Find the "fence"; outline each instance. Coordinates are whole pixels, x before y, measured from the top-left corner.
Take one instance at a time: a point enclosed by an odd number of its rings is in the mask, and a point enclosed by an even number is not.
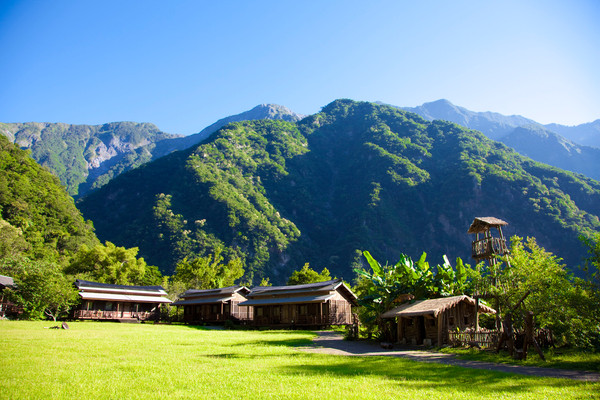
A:
[[[477,346],[481,348],[489,348],[494,347],[497,345],[499,338],[499,333],[495,330],[481,330],[477,331],[448,331],[450,345],[458,347]]]

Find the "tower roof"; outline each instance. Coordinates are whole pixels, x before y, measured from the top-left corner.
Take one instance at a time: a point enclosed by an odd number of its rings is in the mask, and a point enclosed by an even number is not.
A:
[[[481,233],[493,227],[499,228],[497,227],[508,225],[508,223],[500,219],[493,217],[478,217],[474,219],[474,220],[469,229],[467,233],[472,234]]]

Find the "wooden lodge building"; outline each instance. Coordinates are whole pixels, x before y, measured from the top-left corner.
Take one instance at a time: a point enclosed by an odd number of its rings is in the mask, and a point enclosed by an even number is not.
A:
[[[440,346],[448,343],[448,331],[458,329],[463,332],[466,328],[476,329],[478,318],[477,313],[495,314],[495,310],[482,304],[467,295],[407,302],[382,314],[381,318],[397,318],[397,341],[403,343],[416,344],[420,345],[425,343]]]
[[[74,311],[74,318],[81,319],[101,320],[134,321],[159,320],[159,308],[161,304],[170,304],[171,300],[166,297],[167,293],[161,286],[133,286],[99,283],[77,279],[75,283],[82,301],[79,309]]]
[[[253,309],[251,306],[239,306],[239,303],[246,301],[246,295],[251,291],[244,286],[232,286],[223,288],[203,290],[198,290],[192,289],[188,290],[182,295],[182,299],[172,304],[177,307],[182,306],[184,311],[183,320],[188,323],[211,322],[219,322],[228,320],[239,321],[251,320]]]
[[[13,278],[8,276],[0,275],[0,318],[11,317],[15,317],[23,312],[23,307],[15,304],[10,301],[4,291],[7,288],[12,289],[16,288]]]
[[[253,324],[259,326],[308,326],[346,325],[353,324],[352,307],[357,306],[356,295],[339,278],[328,281],[310,284],[268,287],[257,287],[251,290],[247,296],[248,300],[240,304],[240,306],[250,306],[254,307]]]

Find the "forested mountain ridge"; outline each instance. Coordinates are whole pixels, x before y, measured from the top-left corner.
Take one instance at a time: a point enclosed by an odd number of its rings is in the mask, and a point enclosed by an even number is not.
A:
[[[27,152],[10,143],[6,137],[0,136],[0,258],[23,255],[35,259],[43,259],[63,262],[65,257],[77,251],[82,244],[90,246],[99,243],[90,224],[84,221],[73,200],[64,189],[56,177],[36,163]]]
[[[276,121],[253,121],[227,125],[198,146],[168,156],[125,174],[83,199],[79,205],[85,216],[94,221],[99,237],[128,247],[140,246],[140,255],[169,274],[180,259],[205,254],[217,246],[224,246],[227,254],[245,255],[249,279],[268,276],[278,283],[307,261],[317,268],[327,267],[336,276],[352,279],[352,265],[359,250],[369,250],[377,259],[393,261],[401,252],[416,257],[427,250],[431,262],[439,262],[443,253],[452,258],[459,256],[469,262],[471,238],[465,232],[475,216],[497,216],[510,223],[506,233],[537,237],[540,244],[564,258],[573,267],[579,264],[585,252],[576,235],[600,230],[600,182],[534,162],[476,132],[445,121],[430,121],[393,107],[338,99],[320,112],[295,123]]]
[[[16,123],[10,124],[0,123],[0,133],[22,148],[31,150],[31,155],[37,162],[46,167],[58,177],[71,195],[78,197],[105,184],[111,179],[123,172],[130,170],[146,162],[157,159],[174,151],[186,149],[202,141],[228,122],[250,119],[280,119],[294,121],[301,119],[301,115],[297,114],[282,106],[263,104],[245,112],[222,119],[204,129],[200,133],[188,136],[174,135],[160,131],[155,125],[148,123],[118,122],[99,125],[73,125],[61,123]]]
[[[413,112],[428,120],[446,120],[481,132],[491,139],[500,141],[517,150],[520,154],[530,157],[535,160],[574,172],[581,173],[596,180],[600,180],[600,120],[572,127],[555,124],[542,125],[530,119],[517,115],[508,116],[492,112],[476,112],[457,106],[447,100],[442,99],[415,107],[401,107],[407,111]]]

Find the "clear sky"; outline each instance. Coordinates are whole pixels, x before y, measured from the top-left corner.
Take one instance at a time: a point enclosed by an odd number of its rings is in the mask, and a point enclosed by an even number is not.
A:
[[[301,114],[312,114],[337,98],[383,102],[400,106],[415,106],[442,98],[475,111],[495,111],[504,114],[519,114],[542,123],[578,124],[600,119],[600,0],[518,0],[488,1],[380,0],[224,1],[79,0],[75,1],[0,0],[0,122],[61,122],[79,124],[98,124],[116,121],[152,122],[168,133],[192,134],[221,118],[247,110],[261,103],[282,104]]]

